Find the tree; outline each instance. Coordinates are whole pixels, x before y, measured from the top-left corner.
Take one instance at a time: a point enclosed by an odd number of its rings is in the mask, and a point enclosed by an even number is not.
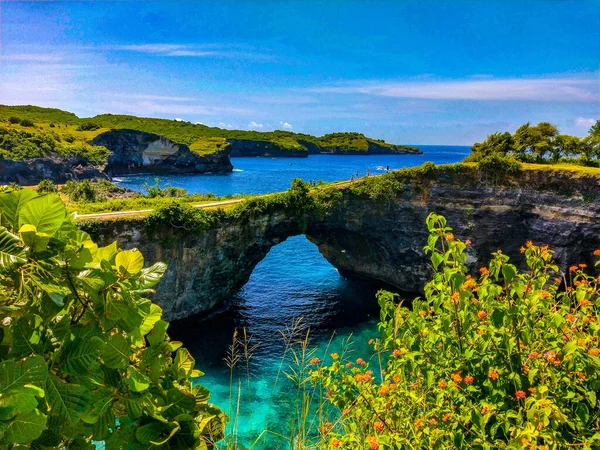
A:
[[[547,154],[552,153],[554,146],[554,140],[558,133],[557,127],[547,122],[541,122],[535,126],[531,126],[529,122],[517,129],[514,136],[515,144],[515,151],[516,155],[520,160],[525,161],[531,158],[537,162],[543,162]]]
[[[194,366],[194,360],[181,343],[170,340],[167,334],[168,323],[161,319],[162,309],[146,298],[166,270],[166,264],[158,263],[145,268],[144,257],[136,250],[120,250],[115,242],[105,247],[97,246],[87,234],[76,227],[57,194],[39,195],[29,188],[0,195],[0,413],[0,446],[20,444],[37,449],[93,449],[92,440],[104,440],[107,449],[190,448],[210,449],[222,436],[226,418],[218,408],[208,403],[209,391],[191,380],[201,374]]]
[[[471,149],[473,153],[465,160],[468,161],[476,162],[486,157],[495,154],[506,155],[512,153],[514,149],[514,140],[511,134],[507,132],[501,133],[497,133],[490,134],[483,142],[474,144]]]

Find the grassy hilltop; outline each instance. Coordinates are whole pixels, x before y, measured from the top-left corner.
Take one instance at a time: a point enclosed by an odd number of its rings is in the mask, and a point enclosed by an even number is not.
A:
[[[267,142],[276,146],[279,150],[308,153],[308,146],[316,146],[319,151],[328,152],[336,148],[348,153],[366,153],[370,146],[374,145],[391,151],[420,152],[417,148],[397,145],[370,138],[358,133],[332,133],[320,137],[286,131],[265,132],[222,129],[189,122],[123,115],[105,114],[89,118],[79,118],[75,114],[57,109],[28,106],[10,106],[0,105],[0,156],[9,159],[19,160],[30,157],[40,157],[53,150],[65,156],[82,155],[95,162],[103,161],[109,153],[104,148],[91,146],[90,142],[95,136],[111,129],[130,129],[148,132],[163,136],[175,142],[188,145],[192,151],[201,155],[207,155],[221,150],[228,145],[226,140],[233,139]]]

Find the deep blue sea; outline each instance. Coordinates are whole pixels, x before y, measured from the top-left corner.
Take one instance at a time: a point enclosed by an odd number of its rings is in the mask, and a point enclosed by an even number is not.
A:
[[[333,351],[340,352],[350,338],[355,357],[370,357],[368,339],[377,336],[378,309],[375,294],[379,286],[344,279],[320,254],[317,248],[303,236],[295,236],[274,247],[254,271],[248,283],[229,301],[229,307],[209,318],[192,318],[172,323],[169,331],[172,337],[183,342],[196,358],[196,366],[206,373],[198,381],[210,389],[212,401],[239,420],[229,422],[229,431],[239,435],[238,442],[248,448],[263,429],[289,436],[294,423],[298,392],[286,374],[294,374],[294,354],[301,355],[301,347],[297,345],[282,358],[285,346],[281,332],[291,325],[294,319],[302,318],[301,323],[310,329],[309,357],[316,356],[322,359]],[[160,181],[186,189],[191,193],[201,192],[219,195],[274,192],[287,189],[292,179],[334,181],[348,179],[357,172],[363,177],[367,168],[374,174],[383,173],[377,168],[388,166],[392,169],[419,165],[428,160],[437,164],[458,162],[469,153],[469,147],[421,146],[424,155],[358,156],[314,155],[307,158],[232,158],[235,172],[227,174],[163,176]],[[251,357],[247,370],[242,358],[230,379],[230,371],[224,360],[235,329],[241,334],[244,328],[258,346]],[[154,184],[153,176],[134,176],[121,179],[121,185],[137,190],[145,183]],[[284,449],[288,447],[282,439],[270,434],[265,444],[262,440],[254,448]],[[315,422],[310,427],[314,433],[319,423]]]

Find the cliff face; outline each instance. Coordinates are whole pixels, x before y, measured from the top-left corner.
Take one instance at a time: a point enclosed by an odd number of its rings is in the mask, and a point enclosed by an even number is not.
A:
[[[424,221],[429,212],[443,213],[458,238],[471,239],[473,244],[468,250],[468,264],[475,270],[489,261],[491,252],[501,249],[519,264],[523,261],[518,248],[530,239],[537,244],[547,244],[556,251],[556,259],[563,270],[575,263],[586,263],[591,267],[591,253],[600,246],[600,185],[598,179],[572,180],[567,191],[553,180],[534,175],[523,175],[519,183],[502,186],[476,179],[440,179],[424,183],[408,183],[391,197],[379,201],[346,189],[334,208],[326,214],[274,211],[244,215],[236,219],[228,218],[207,231],[195,234],[175,229],[168,224],[157,231],[148,230],[144,221],[96,223],[97,236],[104,244],[116,239],[123,248],[138,247],[144,254],[147,261],[164,261],[170,265],[164,279],[158,284],[155,299],[164,309],[167,319],[175,319],[210,310],[228,298],[246,283],[257,263],[262,260],[271,247],[293,235],[304,234],[317,245],[322,254],[346,277],[381,281],[404,291],[419,292],[431,276],[430,264],[422,249],[428,236]]]
[[[94,145],[103,145],[112,152],[108,159],[105,171],[110,175],[114,175],[138,173],[155,173],[159,174],[172,173],[199,173],[232,171],[233,167],[229,159],[229,148],[204,156],[191,152],[188,146],[176,143],[158,135],[139,131],[122,129],[108,131],[95,137],[93,141]]]
[[[85,158],[75,156],[66,158],[56,153],[52,153],[44,157],[38,158],[28,158],[21,161],[17,161],[0,158],[0,183],[8,183],[15,182],[22,185],[34,185],[39,183],[43,179],[50,179],[57,183],[62,184],[69,180],[92,178],[109,178],[102,171],[102,167],[90,164]]]
[[[232,157],[254,157],[258,156],[271,157],[308,157],[308,152],[304,150],[298,151],[287,150],[281,146],[269,141],[265,141],[242,139],[227,139]]]

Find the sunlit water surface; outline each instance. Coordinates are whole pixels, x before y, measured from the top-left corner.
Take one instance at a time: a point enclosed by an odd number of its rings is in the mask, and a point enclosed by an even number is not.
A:
[[[285,345],[281,333],[296,318],[302,318],[302,323],[310,329],[311,347],[316,348],[315,355],[322,359],[333,351],[339,351],[350,335],[353,342],[353,357],[370,357],[368,340],[377,335],[376,326],[379,312],[375,296],[378,286],[344,279],[320,254],[317,248],[303,236],[295,236],[274,247],[254,271],[248,283],[229,302],[229,308],[208,318],[191,318],[173,323],[169,329],[172,337],[183,342],[196,358],[197,367],[206,373],[199,381],[211,390],[211,401],[227,411],[231,418],[238,416],[239,443],[248,448],[264,428],[289,436],[297,409],[295,388],[284,372],[290,373],[291,354],[282,362]],[[426,161],[449,163],[460,161],[469,151],[468,147],[449,147],[423,146],[424,155],[382,156],[339,156],[317,155],[306,158],[233,158],[235,171],[231,174],[162,176],[160,181],[192,191],[219,195],[274,192],[287,189],[292,179],[334,181],[349,178],[358,171],[362,177],[368,167],[373,174],[382,173],[376,168],[389,166],[394,169],[419,165]],[[249,362],[250,385],[248,389],[246,370],[242,361],[231,377],[229,369],[224,361],[235,329],[244,329],[258,346]],[[140,191],[143,183],[153,183],[153,176],[124,177],[120,184]],[[283,440],[271,434],[265,445],[263,440],[253,448],[288,448]],[[238,388],[241,400],[237,405]],[[228,428],[233,430],[233,419]],[[317,431],[315,422],[311,431]]]

